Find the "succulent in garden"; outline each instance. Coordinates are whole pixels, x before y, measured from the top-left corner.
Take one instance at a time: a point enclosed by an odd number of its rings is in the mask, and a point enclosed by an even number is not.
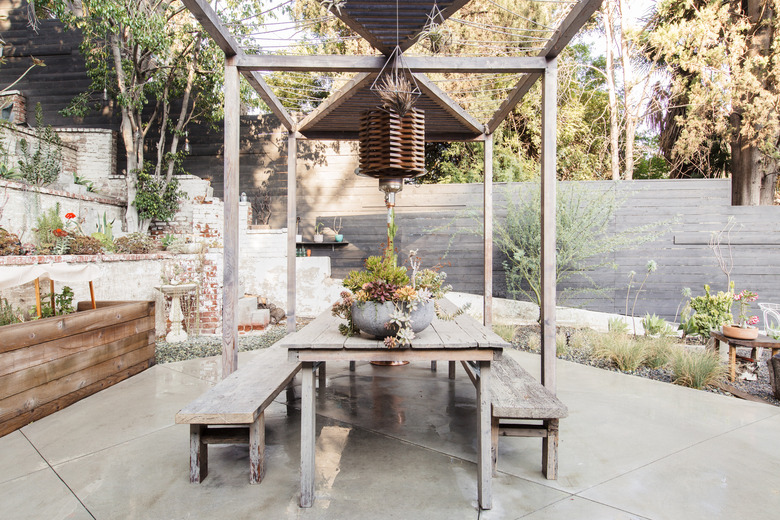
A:
[[[9,232],[1,227],[0,229],[0,256],[20,255],[23,254],[22,245],[17,235]]]

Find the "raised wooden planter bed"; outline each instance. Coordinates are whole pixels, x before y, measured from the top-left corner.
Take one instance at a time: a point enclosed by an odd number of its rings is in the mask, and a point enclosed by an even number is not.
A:
[[[0,437],[140,372],[154,364],[155,348],[155,303],[151,301],[129,302],[110,302],[97,302],[97,309],[91,309],[91,302],[79,302],[77,313],[0,327]]]

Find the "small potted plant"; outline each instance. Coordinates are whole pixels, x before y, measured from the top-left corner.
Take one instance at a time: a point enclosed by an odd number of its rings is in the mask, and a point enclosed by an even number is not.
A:
[[[342,221],[341,217],[334,217],[334,221],[333,228],[335,234],[334,238],[335,242],[342,242],[344,237],[341,233],[342,227]]]
[[[314,242],[320,243],[323,242],[324,238],[322,231],[324,227],[325,226],[321,223],[316,223],[315,227],[314,236]]]
[[[737,323],[728,325],[724,324],[722,328],[724,335],[736,339],[752,340],[758,338],[758,328],[754,326],[758,323],[758,316],[748,316],[750,303],[756,301],[758,297],[757,294],[746,289],[738,293],[733,295],[733,300],[739,304],[739,315]]]

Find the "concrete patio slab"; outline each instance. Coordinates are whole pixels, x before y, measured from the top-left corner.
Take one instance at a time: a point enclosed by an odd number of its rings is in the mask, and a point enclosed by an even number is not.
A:
[[[2,483],[48,468],[48,464],[21,432],[17,430],[1,438],[0,439],[0,483]]]
[[[541,476],[541,440],[524,438],[501,438],[498,474],[493,481],[494,508],[490,511],[477,510],[474,426],[475,416],[474,387],[460,368],[455,382],[448,379],[445,363],[432,373],[427,362],[392,368],[361,364],[351,373],[346,363],[327,365],[327,389],[318,392],[316,501],[312,509],[299,509],[300,417],[297,398],[288,412],[284,391],[266,411],[267,474],[261,485],[250,485],[246,446],[210,446],[209,475],[200,485],[188,483],[189,431],[186,425],[174,425],[175,411],[207,389],[220,376],[218,357],[158,366],[0,439],[0,518],[191,519],[289,518],[378,519],[384,518],[469,519],[527,518],[532,520],[575,519],[775,519],[780,503],[776,471],[780,464],[774,441],[780,436],[780,408],[564,362],[558,364],[559,395],[571,412],[561,423],[560,480],[551,482]],[[506,352],[537,373],[539,357],[530,353]],[[241,354],[243,363],[253,354]]]

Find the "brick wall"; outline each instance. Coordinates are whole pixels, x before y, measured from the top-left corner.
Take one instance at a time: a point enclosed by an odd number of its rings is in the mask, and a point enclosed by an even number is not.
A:
[[[102,129],[70,128],[57,128],[56,130],[62,141],[77,151],[75,158],[75,171],[79,176],[92,182],[98,194],[126,201],[126,188],[125,175],[117,175],[117,133],[110,130]]]

